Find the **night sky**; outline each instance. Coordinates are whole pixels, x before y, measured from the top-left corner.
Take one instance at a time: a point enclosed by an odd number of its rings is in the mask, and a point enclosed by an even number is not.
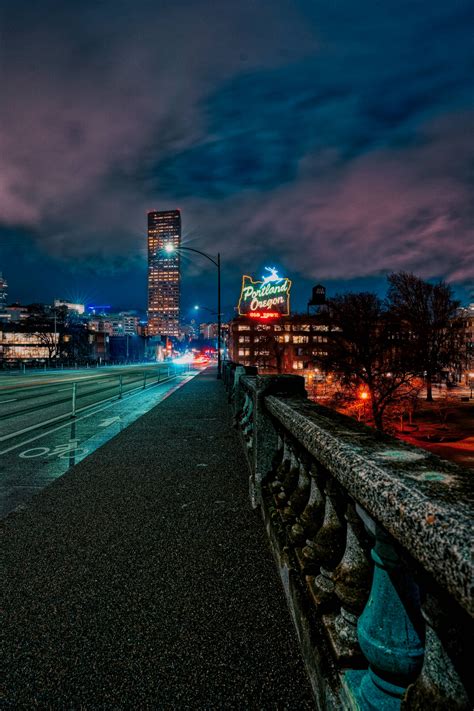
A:
[[[259,277],[265,265],[276,266],[294,280],[293,307],[304,309],[312,284],[322,282],[331,294],[346,289],[372,289],[383,293],[386,272],[404,269],[429,279],[446,278],[464,302],[471,300],[474,280],[474,3],[470,0],[367,0],[92,0],[5,0],[0,11],[0,267],[9,282],[10,301],[50,301],[54,296],[120,307],[146,308],[146,214],[149,209],[181,209],[185,244],[214,254],[220,250],[224,267],[223,303],[229,316],[237,302],[242,271]],[[215,306],[213,266],[195,256],[184,261],[183,316],[192,303]]]

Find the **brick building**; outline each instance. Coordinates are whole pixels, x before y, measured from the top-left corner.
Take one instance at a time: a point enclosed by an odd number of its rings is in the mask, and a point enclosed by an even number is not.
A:
[[[322,367],[321,362],[328,353],[328,325],[324,323],[324,314],[309,315],[294,314],[267,321],[259,321],[242,315],[229,323],[229,357],[234,361],[246,365],[256,365],[260,372],[298,373],[304,375],[318,371]]]

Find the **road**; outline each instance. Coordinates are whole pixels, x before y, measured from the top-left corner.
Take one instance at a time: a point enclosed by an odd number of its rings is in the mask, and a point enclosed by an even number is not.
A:
[[[28,375],[0,375],[0,518],[20,507],[24,509],[32,495],[61,475],[71,466],[85,457],[188,381],[198,371],[189,371],[188,367],[162,364],[132,366],[120,366],[93,371],[89,369],[39,373]]]

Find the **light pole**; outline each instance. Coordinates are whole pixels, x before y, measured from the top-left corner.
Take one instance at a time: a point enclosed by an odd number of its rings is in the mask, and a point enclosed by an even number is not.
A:
[[[190,251],[198,254],[204,257],[214,264],[217,269],[217,307],[218,329],[218,368],[217,377],[219,380],[222,376],[221,359],[221,278],[220,257],[220,253],[217,254],[217,258],[215,259],[208,254],[194,248],[181,246],[177,247],[172,243],[168,243],[164,245],[164,251],[170,254],[176,251]]]

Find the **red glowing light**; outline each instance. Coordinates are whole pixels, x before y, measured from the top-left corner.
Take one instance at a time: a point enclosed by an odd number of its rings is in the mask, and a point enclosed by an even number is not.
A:
[[[246,315],[251,318],[256,319],[265,320],[273,318],[277,318],[281,316],[281,314],[277,312],[250,312],[246,314]]]

